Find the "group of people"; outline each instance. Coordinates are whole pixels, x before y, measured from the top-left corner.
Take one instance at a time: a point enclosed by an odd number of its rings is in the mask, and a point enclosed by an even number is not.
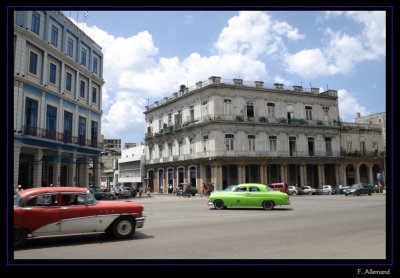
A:
[[[148,187],[147,186],[144,190],[142,185],[141,184],[138,188],[139,199],[140,198],[141,198],[144,191],[147,193],[147,197],[151,198],[150,188]]]

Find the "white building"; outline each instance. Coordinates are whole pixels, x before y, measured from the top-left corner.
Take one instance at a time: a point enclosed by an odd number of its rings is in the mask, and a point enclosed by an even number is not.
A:
[[[118,161],[118,165],[119,173],[118,182],[124,187],[126,186],[135,188],[139,185],[143,185],[143,179],[145,176],[144,168],[145,156],[144,152],[145,146],[143,145],[137,145],[137,146],[125,149],[123,149],[121,153],[121,157]]]
[[[146,136],[146,176],[154,191],[166,191],[167,185],[171,183],[175,187],[186,183],[200,190],[203,183],[213,183],[219,190],[230,184],[249,182],[271,183],[281,181],[291,184],[318,186],[324,184],[329,184],[334,186],[362,182],[372,183],[375,175],[373,171],[383,171],[383,157],[358,156],[347,162],[347,157],[342,155],[342,124],[339,120],[338,98],[336,89],[319,92],[319,88],[312,88],[307,91],[301,86],[286,87],[282,84],[276,84],[272,87],[265,87],[263,82],[245,83],[241,79],[223,80],[219,77],[214,76],[203,82],[197,82],[195,87],[189,88],[182,85],[179,91],[145,109],[147,131]],[[381,129],[375,125],[364,130],[366,136],[372,134],[381,136]],[[360,168],[367,169],[360,172]]]
[[[14,131],[14,184],[21,184],[24,188],[35,187],[52,184],[56,185],[89,186],[89,163],[94,166],[93,182],[95,186],[99,186],[100,170],[99,156],[102,148],[100,139],[101,129],[103,73],[103,56],[101,47],[59,11],[33,10],[14,11],[14,46],[13,50],[14,86],[14,117],[13,121]]]

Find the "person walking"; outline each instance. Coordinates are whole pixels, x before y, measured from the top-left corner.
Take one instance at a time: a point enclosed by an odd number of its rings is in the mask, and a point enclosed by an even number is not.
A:
[[[143,197],[142,196],[143,188],[141,185],[139,188],[139,198]]]

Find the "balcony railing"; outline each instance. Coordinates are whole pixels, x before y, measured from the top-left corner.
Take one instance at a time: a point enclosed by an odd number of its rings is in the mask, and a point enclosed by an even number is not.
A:
[[[95,140],[88,139],[70,135],[70,134],[66,133],[62,133],[36,127],[28,126],[24,126],[23,131],[21,135],[32,136],[56,141],[61,142],[96,148],[101,150],[102,146],[102,143]]]
[[[185,128],[203,123],[219,121],[226,122],[247,122],[256,123],[261,125],[266,124],[281,124],[294,126],[294,125],[325,126],[341,126],[341,122],[336,120],[307,120],[299,118],[293,118],[289,119],[281,117],[271,117],[263,116],[251,117],[240,115],[214,114],[208,114],[203,116],[184,123],[178,123],[163,128],[158,131],[160,132],[152,133],[146,133],[145,136],[146,139],[151,138],[154,136],[159,136],[170,133],[178,129]]]
[[[323,151],[317,152],[315,151],[310,153],[309,151],[292,151],[291,154],[288,150],[287,152],[281,151],[212,151],[208,152],[199,152],[190,154],[186,154],[169,157],[155,158],[146,160],[146,164],[160,163],[170,161],[181,161],[195,159],[206,158],[229,157],[338,157],[343,156],[343,153],[339,151],[337,152],[329,152]]]

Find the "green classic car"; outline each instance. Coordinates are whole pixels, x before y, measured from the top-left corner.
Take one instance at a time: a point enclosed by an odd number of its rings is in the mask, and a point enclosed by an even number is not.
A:
[[[283,192],[273,190],[264,184],[252,183],[238,184],[232,191],[215,191],[210,194],[208,204],[214,206],[215,209],[221,209],[233,206],[238,206],[247,207],[252,206],[261,207],[267,210],[271,210],[278,205],[289,205],[290,203],[288,194]]]

